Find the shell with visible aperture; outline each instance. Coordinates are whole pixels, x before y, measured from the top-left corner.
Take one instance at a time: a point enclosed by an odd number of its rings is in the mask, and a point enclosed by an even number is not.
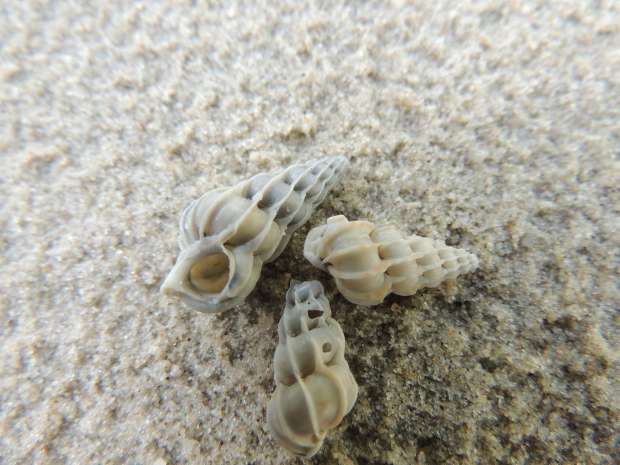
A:
[[[344,216],[340,215],[329,218],[326,224],[312,229],[307,236],[304,246],[304,256],[315,266],[330,273],[335,279],[338,289],[349,301],[361,305],[378,305],[391,292],[403,296],[413,295],[418,290],[425,287],[437,287],[444,281],[474,270],[478,267],[478,260],[476,256],[464,250],[448,246],[444,242],[415,235],[407,237],[392,225],[377,226],[367,221],[350,221]]]
[[[214,313],[228,309],[243,302],[255,286],[260,275],[263,264],[276,259],[285,247],[294,231],[304,224],[337,181],[348,163],[346,157],[328,157],[313,161],[294,165],[276,173],[268,174],[259,174],[234,186],[210,191],[188,205],[181,216],[179,242],[181,251],[176,263],[160,288],[163,292],[179,296],[189,305],[199,311]]]
[[[352,408],[357,398],[358,386],[344,357],[345,340],[341,327],[331,316],[331,310],[322,285],[316,281],[302,283],[292,282],[287,294],[285,309],[278,326],[279,343],[274,356],[274,376],[276,387],[267,408],[267,424],[272,434],[281,445],[296,455],[310,457],[319,450],[328,431],[336,427]]]

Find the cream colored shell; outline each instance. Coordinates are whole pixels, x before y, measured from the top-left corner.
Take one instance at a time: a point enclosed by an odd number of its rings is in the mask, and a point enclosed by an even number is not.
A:
[[[285,310],[278,326],[279,343],[274,356],[274,374],[276,389],[268,405],[267,414],[267,424],[275,439],[285,448],[297,455],[310,457],[319,450],[328,431],[336,427],[352,408],[357,398],[358,387],[344,357],[345,341],[340,325],[331,317],[331,309],[321,284],[316,281],[300,283],[293,282],[287,294]]]
[[[392,225],[376,226],[368,221],[348,221],[346,217],[340,215],[329,218],[326,224],[312,229],[305,240],[304,255],[314,266],[330,273],[335,279],[338,289],[349,301],[361,305],[378,305],[391,292],[404,296],[412,295],[418,290],[425,287],[438,287],[444,280],[454,279],[461,274],[472,271],[478,267],[478,260],[476,256],[463,250],[448,246],[444,242],[414,235],[406,237]]]
[[[257,175],[234,186],[210,191],[187,206],[181,217],[179,242],[181,251],[176,263],[162,285],[162,292],[179,296],[189,305],[197,310],[210,313],[220,312],[243,302],[249,293],[254,289],[264,263],[275,260],[285,247],[294,231],[304,224],[337,181],[348,163],[346,157],[328,157],[306,163],[293,165],[277,173]]]

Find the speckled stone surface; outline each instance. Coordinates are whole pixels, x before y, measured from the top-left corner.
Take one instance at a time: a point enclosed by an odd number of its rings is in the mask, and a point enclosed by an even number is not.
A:
[[[435,1],[342,3],[338,2],[105,2],[8,0],[0,5],[0,464],[300,464],[275,445],[265,429],[265,409],[274,386],[271,362],[277,341],[276,332],[290,278],[322,280],[347,340],[347,358],[360,387],[359,402],[309,463],[350,465],[619,463],[620,193],[620,15],[618,2]],[[212,187],[229,185],[255,173],[328,154],[345,154],[352,160],[349,175],[301,230],[278,261],[265,267],[257,289],[240,309],[216,316],[201,315],[157,293],[177,254],[177,219],[185,204]],[[336,292],[333,281],[302,259],[303,239],[310,228],[337,213],[382,223],[393,222],[406,232],[443,239],[479,256],[481,268],[452,284],[404,298],[391,296],[383,305],[369,309],[350,304]]]

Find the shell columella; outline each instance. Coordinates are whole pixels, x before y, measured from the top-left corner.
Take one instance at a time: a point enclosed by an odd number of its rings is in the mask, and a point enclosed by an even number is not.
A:
[[[287,293],[285,310],[278,325],[279,342],[274,357],[274,375],[276,387],[267,408],[267,424],[274,438],[284,447],[294,454],[307,457],[314,455],[320,448],[327,433],[338,425],[353,406],[357,398],[358,386],[344,357],[345,340],[341,327],[332,317],[329,303],[319,281],[293,283]]]

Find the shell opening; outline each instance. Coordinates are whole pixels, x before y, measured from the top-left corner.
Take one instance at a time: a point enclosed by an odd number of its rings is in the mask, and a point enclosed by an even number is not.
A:
[[[190,269],[189,279],[192,285],[199,291],[209,293],[218,293],[222,291],[226,285],[229,279],[230,266],[228,258],[225,254],[221,253],[208,255],[198,260]]]
[[[319,310],[309,310],[308,313],[309,318],[313,319],[316,318],[320,317],[323,315],[323,311]]]

